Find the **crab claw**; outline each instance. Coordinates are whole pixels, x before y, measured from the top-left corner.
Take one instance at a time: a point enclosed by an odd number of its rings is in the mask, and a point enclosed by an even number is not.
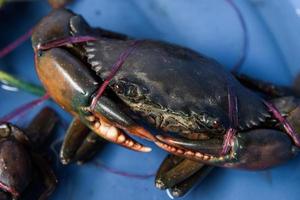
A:
[[[36,71],[46,90],[53,99],[63,108],[79,119],[92,130],[102,137],[108,140],[134,150],[146,152],[150,150],[150,148],[145,147],[127,136],[125,132],[128,132],[143,139],[156,140],[154,136],[149,131],[138,125],[118,107],[114,101],[104,95],[96,102],[94,109],[90,109],[90,105],[93,97],[103,81],[92,72],[84,57],[77,51],[79,47],[73,45],[73,42],[79,43],[97,39],[93,36],[88,36],[72,37],[73,30],[75,26],[85,33],[84,30],[88,31],[89,27],[81,17],[65,9],[53,10],[50,14],[41,20],[34,30],[32,36],[32,43],[35,53]],[[67,47],[57,48],[69,44],[67,49]]]
[[[91,100],[101,81],[89,71],[82,61],[81,61],[66,50],[61,48],[53,48],[48,50],[42,51],[37,55],[36,64],[36,69],[40,79],[51,97],[64,109],[80,119],[83,123],[100,136],[112,142],[116,143],[133,150],[144,152],[150,151],[151,149],[140,144],[129,137],[121,129],[127,131],[137,136],[151,140],[154,138],[150,133],[141,127],[136,125],[134,121],[119,109],[117,105],[106,96],[102,96],[101,98],[97,103],[95,108],[92,112],[89,108]]]
[[[173,154],[202,162],[208,164],[225,167],[248,169],[252,170],[257,169],[265,169],[282,163],[292,158],[298,152],[298,148],[293,143],[289,136],[283,132],[271,129],[257,129],[246,132],[240,132],[233,137],[231,141],[231,151],[225,155],[218,154],[222,148],[222,142],[209,139],[202,141],[196,141],[188,142],[188,140],[180,138],[172,138],[159,135],[157,138],[159,141],[155,143],[165,150]]]

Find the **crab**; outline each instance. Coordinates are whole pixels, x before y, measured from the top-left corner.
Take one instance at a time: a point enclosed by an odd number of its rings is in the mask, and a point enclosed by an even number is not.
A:
[[[49,108],[44,108],[32,121],[24,131],[16,126],[9,123],[1,123],[0,128],[0,200],[20,199],[18,198],[27,199],[25,198],[34,199],[47,199],[54,190],[57,182],[56,177],[54,173],[49,165],[42,155],[43,151],[43,146],[51,135],[54,127],[57,121],[57,117],[54,111]],[[41,181],[45,183],[41,185]]]
[[[74,116],[74,121],[69,129],[61,154],[65,163],[71,161],[81,144],[74,139],[96,134],[106,140],[136,151],[149,152],[151,149],[134,140],[129,134],[151,141],[173,155],[167,157],[157,173],[156,186],[161,189],[168,189],[173,197],[182,196],[200,179],[204,178],[213,167],[223,167],[256,170],[268,168],[278,165],[294,157],[297,153],[300,145],[299,134],[299,100],[292,89],[253,79],[244,75],[232,74],[215,60],[190,49],[160,41],[146,40],[135,40],[125,35],[98,28],[93,28],[80,16],[68,10],[61,9],[53,11],[41,20],[33,31],[32,42],[35,53],[36,70],[40,79],[50,96],[63,108]],[[80,128],[85,132],[88,128],[93,133],[81,134]],[[91,142],[92,149],[98,145]]]

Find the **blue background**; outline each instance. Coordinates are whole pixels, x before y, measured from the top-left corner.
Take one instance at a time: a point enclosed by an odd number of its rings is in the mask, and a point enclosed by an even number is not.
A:
[[[78,0],[69,7],[81,15],[92,25],[128,34],[138,38],[153,38],[180,44],[191,48],[215,58],[229,69],[238,61],[242,49],[243,34],[237,14],[227,2],[222,0],[191,0],[187,1],[173,0],[151,0],[147,1],[135,0],[82,0]],[[245,19],[249,32],[250,41],[249,50],[246,61],[242,68],[242,72],[257,78],[286,85],[290,84],[300,68],[299,54],[300,48],[298,36],[300,32],[299,13],[299,0],[272,0],[268,1],[258,0],[241,1],[235,0]],[[298,156],[297,158],[283,165],[267,171],[252,172],[227,169],[216,169],[184,199],[200,199],[204,200],[225,199],[299,199],[300,193],[300,160]],[[169,199],[164,191],[157,190],[154,186],[154,177],[141,180],[113,174],[96,165],[94,161],[80,166],[74,165],[62,167],[59,163],[55,163],[59,180],[59,184],[51,199],[77,200],[82,199]],[[0,48],[4,46],[31,28],[43,16],[51,10],[45,1],[34,1],[29,3],[19,3],[0,11]],[[136,153],[110,144],[97,156],[96,160],[116,169],[139,174],[154,174],[166,153],[155,147],[150,154]],[[33,65],[33,54],[29,40],[12,53],[0,60],[0,69],[7,71],[25,80],[39,84]],[[0,116],[4,115],[20,105],[37,97],[21,92],[13,92],[0,89]],[[13,121],[20,125],[24,125],[40,107],[28,113],[23,117]],[[52,102],[48,102],[42,105],[51,105],[58,111],[64,120],[70,121],[71,117]],[[61,133],[52,147],[57,151],[62,135]]]

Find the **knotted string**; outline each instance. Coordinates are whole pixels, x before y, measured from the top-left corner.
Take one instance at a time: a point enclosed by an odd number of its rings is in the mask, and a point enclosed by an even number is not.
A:
[[[231,142],[234,135],[236,134],[238,125],[238,106],[237,97],[234,91],[232,86],[229,83],[228,90],[228,113],[230,125],[229,129],[227,130],[225,135],[224,136],[223,146],[222,149],[221,154],[223,155],[227,153],[231,147]]]
[[[296,146],[300,147],[300,138],[299,134],[297,134],[291,124],[284,118],[276,107],[272,103],[265,101],[264,102],[264,103],[268,108],[271,113],[272,113],[276,120],[278,120],[283,126],[287,134],[292,138],[296,145]]]

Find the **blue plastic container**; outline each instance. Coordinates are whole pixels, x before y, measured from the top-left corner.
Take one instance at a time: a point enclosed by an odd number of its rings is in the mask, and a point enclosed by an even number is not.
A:
[[[82,15],[92,26],[98,26],[130,35],[139,38],[150,38],[168,41],[189,47],[216,59],[229,69],[239,60],[244,45],[243,40],[244,34],[237,13],[227,1],[219,0],[202,1],[198,0],[183,1],[177,0],[151,0],[147,1],[133,0],[113,0],[109,1],[101,0],[76,0],[69,8]],[[80,167],[75,165],[64,167],[56,162],[56,170],[59,180],[58,188],[50,199],[57,200],[65,200],[134,199],[169,199],[165,192],[157,190],[154,186],[154,177],[150,175],[154,174],[166,153],[153,146],[153,151],[148,154],[135,153],[111,144],[93,161]],[[235,0],[235,4],[240,10],[247,26],[249,41],[249,48],[245,62],[242,66],[241,72],[257,78],[285,85],[290,84],[300,68],[300,56],[296,55],[300,52],[299,36],[300,32],[300,0],[251,0],[247,1]],[[299,199],[300,172],[299,171],[300,159],[299,157],[283,165],[267,171],[254,172],[217,168],[183,200],[199,199],[204,200],[225,199],[232,200],[237,199],[250,200],[254,199],[293,200]],[[30,3],[21,3],[0,11],[0,46],[2,47],[26,31],[50,10],[47,4],[41,1],[35,1]],[[39,84],[33,65],[33,54],[29,40],[12,53],[0,60],[0,68],[31,82]],[[37,97],[21,92],[13,92],[0,89],[0,117],[22,104]],[[107,171],[98,163],[103,163],[112,168],[143,175],[149,175],[146,179],[138,179],[117,175]],[[13,121],[23,126],[40,107],[28,113],[25,117]],[[46,102],[57,110],[65,120],[70,121],[71,117],[52,102]],[[52,145],[55,150],[59,149],[59,145]]]

